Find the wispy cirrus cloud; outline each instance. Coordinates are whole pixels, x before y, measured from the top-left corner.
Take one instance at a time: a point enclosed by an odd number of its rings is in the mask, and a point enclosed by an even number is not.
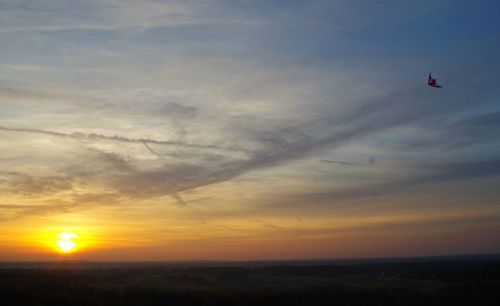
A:
[[[343,145],[351,141],[407,124],[417,124],[434,119],[424,115],[432,108],[438,96],[431,96],[430,92],[422,93],[414,89],[408,89],[369,99],[350,110],[339,113],[332,113],[332,117],[313,123],[312,120],[277,128],[272,121],[268,126],[253,126],[261,121],[248,116],[245,122],[228,120],[227,125],[238,124],[229,129],[229,133],[235,133],[244,139],[251,139],[255,146],[245,148],[244,143],[241,150],[245,155],[238,157],[233,156],[231,149],[242,145],[234,145],[227,147],[216,145],[201,145],[176,141],[163,141],[151,139],[138,139],[119,136],[108,136],[100,134],[68,133],[56,132],[38,129],[2,127],[2,131],[12,133],[38,134],[85,143],[89,141],[96,143],[108,142],[112,145],[122,143],[141,146],[158,159],[153,169],[143,169],[141,159],[133,158],[126,160],[120,150],[113,153],[92,149],[93,155],[89,160],[96,165],[96,169],[88,168],[82,171],[72,166],[63,170],[73,178],[80,181],[95,176],[104,185],[122,195],[134,198],[142,198],[172,195],[178,203],[185,204],[177,193],[229,180],[252,171],[274,167],[298,158],[302,158],[324,149]],[[442,179],[452,179],[454,175],[480,175],[486,173],[470,171],[475,168],[460,168],[458,164],[452,167],[444,169],[441,174],[405,179],[398,182],[398,186],[417,184],[427,181]],[[170,103],[170,112],[176,116],[182,115],[193,116],[195,109]],[[163,146],[173,147],[177,150],[183,150],[184,162],[179,161],[177,153],[162,151]],[[340,192],[336,195],[366,193],[366,191],[357,191],[354,187],[354,191]],[[375,186],[371,191],[383,192],[385,186]],[[439,118],[443,113],[434,113],[431,117]],[[101,169],[110,169],[104,175]],[[483,169],[496,169],[487,166]],[[329,194],[334,199],[336,194]],[[436,164],[435,169],[441,169]]]

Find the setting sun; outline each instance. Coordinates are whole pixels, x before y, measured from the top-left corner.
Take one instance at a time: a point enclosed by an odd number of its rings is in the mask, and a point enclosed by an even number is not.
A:
[[[72,240],[80,238],[79,237],[79,236],[71,232],[63,232],[56,235],[59,239],[56,243],[59,248],[60,252],[65,253],[69,253],[73,251],[77,245],[77,243]]]

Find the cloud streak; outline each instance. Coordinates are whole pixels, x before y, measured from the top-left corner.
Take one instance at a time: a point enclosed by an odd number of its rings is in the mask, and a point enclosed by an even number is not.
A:
[[[71,133],[67,133],[29,128],[21,128],[0,126],[0,131],[23,133],[30,133],[47,135],[56,137],[76,139],[77,140],[101,140],[127,143],[140,144],[145,144],[150,151],[151,149],[148,144],[177,146],[197,148],[210,149],[238,150],[235,148],[228,148],[215,145],[201,145],[176,141],[170,141],[162,140],[129,138],[117,135],[111,136],[93,133],[88,134],[77,132]]]
[[[458,182],[469,181],[477,179],[491,179],[500,177],[500,160],[496,159],[492,160],[463,162],[443,164],[425,165],[414,165],[412,174],[382,183],[370,183],[363,186],[338,189],[333,191],[298,194],[294,194],[286,200],[287,205],[291,206],[296,205],[300,206],[304,203],[321,206],[330,205],[341,202],[345,200],[355,200],[400,194],[411,194],[417,188],[432,186],[443,186],[449,183]],[[446,188],[442,192],[448,192]],[[337,207],[341,207],[340,203]]]
[[[236,158],[231,156],[225,147],[214,145],[200,145],[176,141],[163,141],[151,139],[139,139],[120,136],[109,136],[100,134],[66,133],[29,128],[0,127],[0,131],[15,133],[36,134],[65,139],[100,141],[118,143],[141,144],[152,154],[159,158],[162,163],[153,169],[145,169],[126,160],[117,153],[107,153],[96,150],[93,158],[111,171],[102,175],[97,167],[91,175],[101,177],[101,183],[123,196],[143,199],[168,195],[172,196],[179,205],[185,206],[186,202],[180,197],[179,193],[226,181],[259,169],[266,169],[308,156],[321,150],[334,148],[385,130],[408,124],[416,124],[429,121],[429,116],[424,116],[432,107],[436,100],[430,93],[422,93],[417,87],[404,90],[400,90],[362,102],[351,110],[339,114],[334,112],[331,117],[315,123],[310,121],[280,128],[269,133],[264,127],[265,136],[260,130],[236,128],[242,139],[254,139],[263,148],[259,150],[247,148],[245,152],[249,152],[246,158]],[[331,194],[331,198],[358,196],[369,194],[378,194],[388,189],[453,179],[497,174],[497,163],[493,163],[459,164],[436,166],[438,174],[418,176],[408,179],[404,179],[395,184],[379,185],[363,189],[355,188]],[[183,154],[191,158],[191,162],[168,161],[164,155],[153,149],[150,145],[165,146],[187,149]],[[72,179],[81,182],[88,179],[89,171],[83,175],[78,171],[68,173]],[[223,149],[221,156],[214,155],[203,151],[207,149]],[[252,127],[251,119],[247,124]],[[203,161],[210,160],[209,164]]]

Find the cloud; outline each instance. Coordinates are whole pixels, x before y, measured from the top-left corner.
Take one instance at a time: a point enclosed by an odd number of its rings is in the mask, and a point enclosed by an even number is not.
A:
[[[44,200],[30,200],[31,204],[0,204],[0,221],[7,221],[30,216],[36,216],[59,213],[67,213],[87,209],[98,206],[113,206],[121,204],[121,198],[120,194],[107,192],[99,193],[75,193],[65,201],[58,198],[52,198]]]
[[[171,102],[165,104],[160,107],[159,111],[166,116],[178,119],[192,118],[196,116],[198,112],[197,108],[192,106],[188,106],[175,102]]]
[[[371,156],[365,163],[359,162],[356,163],[352,162],[339,161],[333,160],[321,160],[321,162],[334,164],[350,166],[357,166],[370,165],[375,164],[376,160],[375,161],[375,157]]]
[[[266,169],[309,156],[327,148],[332,148],[390,129],[410,124],[434,123],[446,113],[432,111],[436,103],[448,104],[455,103],[460,104],[460,99],[451,101],[417,87],[403,89],[398,89],[387,94],[371,97],[342,112],[332,111],[320,120],[313,118],[291,123],[284,121],[263,121],[257,116],[247,115],[243,122],[239,116],[224,118],[225,134],[241,143],[232,143],[228,146],[204,145],[179,141],[132,138],[117,135],[111,136],[94,133],[66,133],[30,128],[0,127],[1,131],[13,133],[36,134],[74,141],[86,145],[86,141],[91,141],[92,149],[85,149],[86,154],[80,155],[88,167],[77,167],[78,160],[68,161],[75,164],[64,169],[74,182],[95,181],[124,197],[143,199],[171,195],[179,205],[185,206],[186,202],[180,197],[180,193],[212,184],[223,182],[259,169]],[[421,175],[392,184],[340,191],[328,196],[335,198],[376,194],[389,189],[442,180],[449,180],[472,176],[493,175],[497,173],[497,164],[494,162],[488,163],[436,165],[437,174]],[[158,159],[149,168],[142,158],[132,155],[126,161],[124,148],[115,145],[120,143],[141,146]],[[196,116],[196,109],[176,104],[167,104],[171,111],[180,116]],[[112,146],[103,151],[102,145],[108,141]],[[232,148],[242,148],[243,155],[235,153]],[[57,190],[47,183],[46,191]],[[173,151],[162,151],[165,146],[172,147]],[[20,184],[29,190],[35,187]],[[468,91],[476,91],[471,87]]]
[[[455,215],[451,214],[449,215],[428,217],[424,219],[416,218],[402,221],[398,220],[385,220],[381,222],[374,221],[352,226],[340,226],[336,227],[312,228],[291,229],[287,230],[298,236],[335,236],[343,234],[368,232],[372,233],[377,232],[399,232],[428,230],[439,228],[466,228],[472,226],[485,225],[491,225],[500,226],[500,215],[496,214],[484,215],[485,214],[465,215]]]
[[[184,146],[188,147],[209,148],[220,148],[215,145],[203,145],[191,144],[178,141],[168,141],[149,139],[137,139],[114,135],[115,136],[111,136],[93,133],[87,134],[78,132],[70,133],[65,133],[45,130],[28,128],[21,128],[0,126],[0,130],[8,132],[28,133],[43,134],[51,136],[66,138],[70,138],[78,140],[105,140],[119,142],[140,144],[139,143],[147,144],[166,145]]]
[[[384,196],[404,192],[406,193],[413,190],[418,187],[423,187],[431,185],[450,183],[460,181],[467,181],[477,179],[487,179],[496,177],[500,177],[500,159],[492,160],[459,162],[440,164],[436,164],[414,165],[412,174],[392,180],[381,183],[373,183],[362,186],[341,189],[325,192],[320,192],[297,194],[290,195],[285,202],[292,206],[292,204],[301,205],[308,202],[307,206],[316,205],[321,206],[326,204],[337,203],[342,200],[357,199],[372,197]]]
[[[15,34],[31,33],[60,34],[66,32],[89,31],[113,31],[117,33],[131,31],[141,31],[161,27],[180,27],[215,24],[240,24],[253,25],[260,24],[259,20],[255,18],[249,19],[242,16],[238,18],[228,15],[222,15],[216,16],[212,14],[208,15],[206,9],[211,7],[198,3],[191,3],[183,1],[119,1],[119,2],[109,0],[105,1],[73,1],[69,3],[64,3],[60,1],[50,1],[50,4],[44,3],[2,3],[2,11],[0,15],[3,19],[3,26],[0,33]]]
[[[472,115],[462,115],[458,118],[449,119],[431,125],[432,133],[427,133],[419,137],[414,137],[406,140],[396,145],[402,149],[414,149],[437,148],[446,151],[458,150],[471,148],[475,145],[495,145],[495,140],[500,137],[500,112],[495,111]],[[423,131],[429,130],[429,127],[423,127]]]
[[[28,196],[36,195],[37,196],[71,190],[73,188],[72,183],[72,178],[67,176],[38,176],[23,174],[24,173],[8,172],[2,171],[0,174],[0,185],[3,192]]]
[[[443,138],[448,140],[447,146],[450,148],[456,148],[468,146],[478,143],[484,143],[494,141],[500,137],[500,112],[496,111],[497,112],[486,113],[475,116],[469,116],[455,121],[448,125]]]

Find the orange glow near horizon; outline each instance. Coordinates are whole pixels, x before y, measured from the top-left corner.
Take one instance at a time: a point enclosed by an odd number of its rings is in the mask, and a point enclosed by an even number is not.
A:
[[[104,261],[221,260],[269,260],[290,259],[413,256],[437,255],[450,253],[463,254],[472,247],[494,251],[499,250],[494,235],[483,235],[484,232],[498,232],[499,224],[464,224],[463,220],[476,219],[483,220],[483,214],[457,210],[447,214],[436,213],[431,217],[424,214],[411,214],[395,211],[388,215],[328,216],[301,218],[268,217],[262,220],[244,219],[227,217],[196,222],[183,220],[186,211],[174,206],[164,206],[160,209],[169,210],[170,216],[166,217],[148,216],[145,211],[131,210],[121,212],[119,220],[113,211],[102,208],[81,212],[39,217],[28,217],[11,221],[1,234],[4,239],[0,239],[0,261],[77,260]],[[443,224],[451,224],[452,228],[443,228]],[[494,214],[497,209],[492,207],[489,213]],[[454,237],[461,237],[460,242]]]

